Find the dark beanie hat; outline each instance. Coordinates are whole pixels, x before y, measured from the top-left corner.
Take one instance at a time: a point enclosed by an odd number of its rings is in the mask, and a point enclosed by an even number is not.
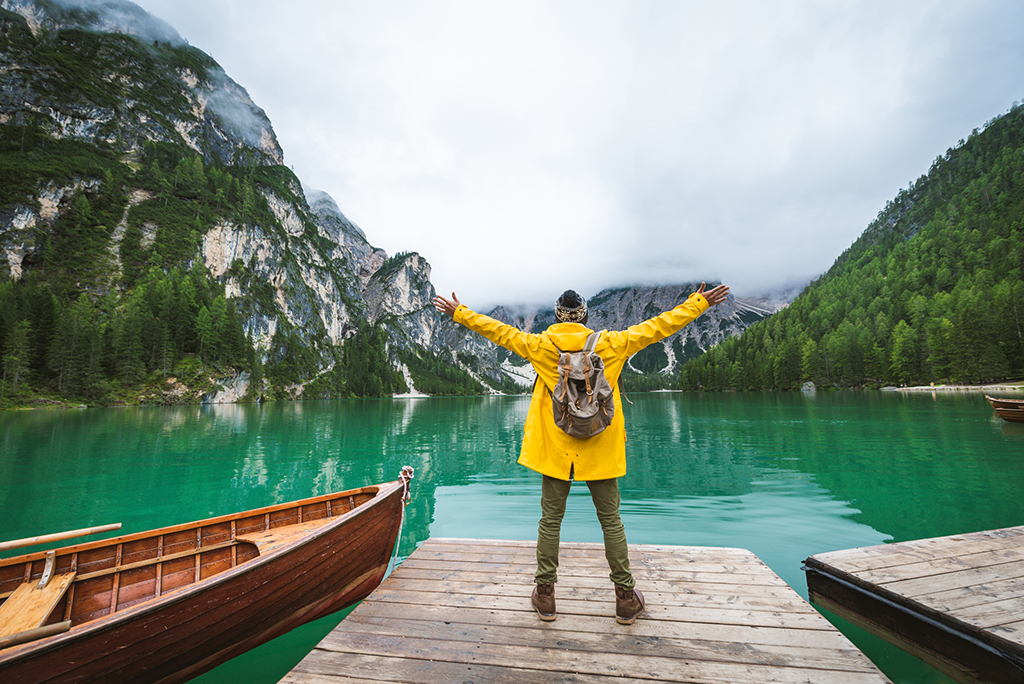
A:
[[[555,307],[555,317],[558,322],[582,322],[586,320],[588,311],[585,299],[575,291],[570,289],[563,292],[556,302]]]

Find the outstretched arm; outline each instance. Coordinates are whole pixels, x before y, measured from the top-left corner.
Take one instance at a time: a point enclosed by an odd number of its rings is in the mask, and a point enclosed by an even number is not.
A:
[[[697,293],[701,295],[708,301],[709,307],[714,306],[726,300],[727,296],[729,293],[729,287],[723,284],[718,286],[707,292],[704,291],[706,284],[703,281]]]
[[[686,301],[672,309],[638,324],[630,326],[626,330],[609,332],[607,338],[618,353],[631,356],[648,346],[668,337],[700,316],[706,309],[719,304],[726,300],[729,290],[728,286],[720,285],[705,292],[706,283],[702,282],[698,290],[689,296]]]
[[[440,294],[435,296],[432,301],[437,311],[454,318],[456,313],[461,308],[457,323],[479,334],[497,344],[529,360],[534,358],[540,348],[541,335],[522,332],[517,328],[482,314],[476,313],[463,306],[453,291],[451,301]]]
[[[453,318],[456,309],[460,306],[460,302],[454,292],[452,294],[452,300],[447,299],[441,295],[438,295],[432,300],[436,310]]]

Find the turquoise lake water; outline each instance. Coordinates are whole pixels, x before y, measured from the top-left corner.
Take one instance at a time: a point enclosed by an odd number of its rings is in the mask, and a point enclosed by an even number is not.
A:
[[[515,464],[529,398],[524,396],[336,401],[190,407],[0,412],[0,540],[115,522],[132,532],[394,479],[404,464],[417,469],[399,548],[402,559],[429,537],[535,539],[539,507],[539,476]],[[657,393],[629,395],[634,405],[626,405],[628,473],[620,482],[623,516],[629,542],[747,548],[755,553],[800,594],[807,597],[802,559],[825,551],[1024,524],[1024,426],[1001,422],[980,394],[856,392],[732,394]],[[228,663],[194,681],[202,682],[276,682],[340,620],[338,614],[304,627]],[[951,682],[919,660],[837,619],[832,619],[895,683]],[[562,531],[562,540],[600,542],[602,537],[585,484],[574,485]]]

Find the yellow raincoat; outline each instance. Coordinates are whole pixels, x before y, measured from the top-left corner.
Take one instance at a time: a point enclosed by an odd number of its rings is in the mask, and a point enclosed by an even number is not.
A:
[[[569,480],[571,471],[576,481],[598,480],[622,477],[626,472],[625,444],[626,436],[618,379],[627,360],[642,349],[671,335],[701,315],[710,306],[703,296],[695,292],[683,303],[673,309],[623,331],[603,331],[595,349],[604,362],[607,380],[613,388],[615,412],[611,424],[601,433],[586,439],[578,439],[567,434],[554,423],[551,391],[558,382],[558,348],[564,351],[581,350],[591,330],[579,323],[555,323],[539,334],[528,333],[462,306],[454,312],[454,320],[499,345],[529,360],[541,380],[535,385],[525,425],[519,464],[554,478]]]

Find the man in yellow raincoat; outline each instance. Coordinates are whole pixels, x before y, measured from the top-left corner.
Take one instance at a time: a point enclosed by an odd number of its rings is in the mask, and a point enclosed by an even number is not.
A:
[[[453,292],[451,301],[440,295],[433,300],[436,309],[460,324],[530,361],[538,376],[525,424],[519,463],[542,474],[541,518],[538,531],[536,584],[531,602],[543,621],[556,619],[554,588],[557,576],[560,529],[571,481],[587,481],[604,535],[605,552],[616,594],[616,620],[621,624],[632,624],[644,609],[644,600],[629,569],[627,541],[619,513],[620,500],[617,479],[626,474],[625,442],[626,437],[618,379],[628,359],[644,348],[671,335],[726,298],[730,289],[722,284],[706,292],[704,283],[681,305],[623,331],[603,331],[594,349],[604,362],[606,379],[613,389],[614,413],[608,428],[586,439],[572,437],[555,424],[551,392],[557,382],[560,351],[581,351],[587,338],[593,331],[586,327],[588,313],[585,299],[569,289],[556,301],[556,322],[539,334],[528,333],[462,306]]]

